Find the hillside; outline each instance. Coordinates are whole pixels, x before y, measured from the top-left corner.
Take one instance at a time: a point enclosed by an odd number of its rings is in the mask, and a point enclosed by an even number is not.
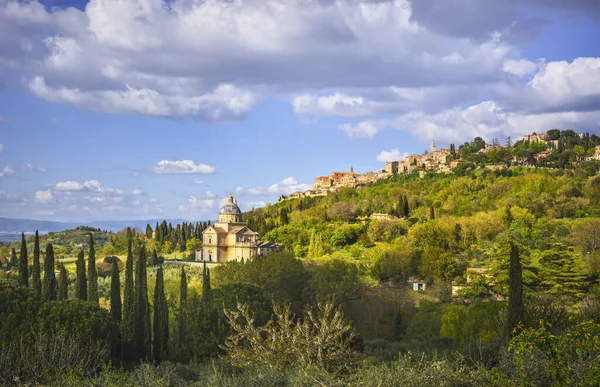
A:
[[[286,200],[245,214],[245,219],[267,239],[281,243],[300,257],[318,260],[337,258],[358,264],[365,275],[375,280],[421,278],[429,283],[453,281],[465,285],[467,267],[485,267],[493,269],[502,285],[506,280],[506,246],[511,239],[516,242],[527,259],[525,283],[530,289],[581,296],[595,284],[600,261],[597,241],[600,236],[600,178],[586,166],[572,170],[513,167],[495,171],[485,168],[464,169],[464,176],[431,173],[422,178],[416,173],[395,176],[357,189],[343,188],[325,197]],[[370,219],[375,214],[388,214],[377,216],[389,219]],[[504,292],[502,286],[497,286],[496,292]]]

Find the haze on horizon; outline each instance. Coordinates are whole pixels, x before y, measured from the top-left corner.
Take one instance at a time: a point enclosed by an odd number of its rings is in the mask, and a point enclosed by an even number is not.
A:
[[[243,211],[275,201],[281,195],[308,188],[314,177],[353,166],[358,172],[380,169],[385,161],[401,159],[406,153],[421,153],[433,138],[441,146],[460,144],[479,136],[489,141],[557,128],[600,133],[600,8],[595,0],[568,1],[564,0],[376,0],[300,1],[150,0],[32,1],[0,0],[0,213],[4,217],[61,221],[146,219],[155,218],[214,219],[222,200],[233,192]]]

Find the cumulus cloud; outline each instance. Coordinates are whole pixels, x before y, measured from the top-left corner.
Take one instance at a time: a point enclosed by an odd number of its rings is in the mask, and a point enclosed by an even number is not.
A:
[[[503,69],[506,72],[520,77],[531,74],[537,70],[537,64],[533,62],[526,59],[512,60],[514,59],[508,59],[504,62]]]
[[[304,191],[310,189],[310,184],[299,183],[295,177],[289,177],[282,180],[278,183],[273,184],[267,187],[258,187],[250,188],[244,191],[240,186],[238,191],[236,188],[236,193],[239,194],[244,193],[250,195],[264,196],[273,195],[286,195],[298,191]]]
[[[177,161],[163,160],[156,164],[156,165],[153,169],[154,173],[161,174],[209,174],[215,172],[215,168],[209,165],[200,163],[201,164],[197,164],[192,160],[181,160]]]
[[[35,194],[35,201],[38,203],[47,203],[51,201],[52,201],[53,197],[52,193],[49,189],[44,191],[37,191]]]
[[[66,180],[54,184],[35,193],[34,201],[37,205],[34,209],[40,214],[47,212],[59,213],[64,217],[70,217],[74,215],[79,219],[83,216],[102,218],[109,216],[116,218],[147,217],[159,216],[162,212],[162,205],[155,199],[149,198],[140,188],[126,189],[106,185],[97,180],[89,180],[81,182],[73,180]]]
[[[241,119],[264,94],[295,94],[294,105],[300,114],[313,105],[353,114],[365,101],[343,92],[317,98],[313,92],[327,89],[334,85],[341,88],[422,87],[484,83],[502,78],[502,61],[511,48],[501,37],[482,34],[486,29],[503,30],[509,28],[518,16],[511,11],[500,17],[496,7],[486,12],[494,15],[493,22],[480,22],[484,29],[475,28],[484,38],[477,41],[464,39],[465,35],[436,30],[421,13],[422,8],[418,3],[405,0],[363,0],[332,2],[314,1],[292,2],[281,0],[258,2],[203,1],[199,0],[145,1],[91,0],[83,11],[74,8],[44,7],[36,1],[25,3],[10,2],[0,6],[0,64],[21,69],[32,92],[42,98],[94,110],[168,116],[191,116],[210,121]],[[460,9],[483,15],[483,7],[470,2]]]
[[[380,129],[380,125],[374,123],[369,121],[364,121],[358,123],[354,125],[350,124],[343,124],[339,126],[339,129],[346,133],[349,137],[354,139],[359,138],[367,138],[371,139],[377,134]]]
[[[408,156],[408,153],[401,153],[399,149],[395,148],[387,151],[386,150],[382,151],[377,157],[377,161],[381,162],[382,163],[401,160]]]
[[[219,198],[214,193],[207,191],[201,195],[192,195],[188,197],[185,203],[178,206],[178,209],[185,218],[197,220],[215,215],[221,202],[224,198]]]

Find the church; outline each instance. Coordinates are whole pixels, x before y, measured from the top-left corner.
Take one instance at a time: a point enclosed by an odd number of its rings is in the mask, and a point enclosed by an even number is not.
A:
[[[282,246],[273,243],[261,241],[257,232],[250,229],[242,220],[242,213],[237,204],[236,199],[229,195],[227,202],[221,209],[219,213],[219,220],[204,230],[202,238],[203,246],[196,250],[195,257],[196,261],[221,263],[231,261],[251,260],[258,256],[264,256],[271,252],[278,251],[282,251]]]

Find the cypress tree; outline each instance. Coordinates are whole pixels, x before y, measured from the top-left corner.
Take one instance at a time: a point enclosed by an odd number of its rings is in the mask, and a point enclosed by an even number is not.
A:
[[[156,249],[153,249],[152,256],[152,265],[154,266],[159,264]]]
[[[117,260],[113,258],[112,266],[111,279],[111,283],[110,310],[112,319],[119,322],[121,321],[121,302],[120,285],[119,270]]]
[[[40,296],[42,292],[41,273],[40,260],[40,253],[39,234],[37,230],[36,230],[34,242],[33,264],[32,273],[32,286],[35,292]]]
[[[507,328],[507,336],[510,340],[513,334],[513,330],[519,323],[524,321],[523,287],[522,280],[522,267],[517,246],[512,243],[511,244],[509,276],[509,298],[508,305]]]
[[[28,276],[29,278],[28,271],[28,258],[26,242],[24,235],[22,232],[22,237],[20,253],[19,264],[19,284],[26,287],[29,285]]]
[[[141,247],[140,253],[136,267],[135,288],[135,343],[139,359],[145,360],[149,358],[150,354],[151,341],[150,314],[148,299],[147,280],[147,267],[145,247]]]
[[[83,251],[79,251],[76,266],[77,273],[76,274],[76,298],[86,301],[87,299],[87,281],[85,259]]]
[[[46,249],[46,254],[44,260],[44,274],[42,292],[42,299],[46,301],[53,301],[57,299],[57,283],[55,275],[54,253],[52,243],[48,243]]]
[[[211,298],[210,273],[206,263],[206,261],[203,266],[202,285],[202,301],[207,304],[211,302]]]
[[[9,266],[10,268],[14,268],[18,267],[19,263],[19,260],[17,256],[15,248],[12,248],[10,261],[9,262]]]
[[[404,216],[408,218],[410,216],[409,205],[408,199],[409,198],[405,197],[404,202]]]
[[[435,219],[435,211],[433,206],[430,206],[430,219],[433,220]]]
[[[134,348],[135,346],[135,305],[134,280],[133,265],[132,242],[130,238],[128,241],[128,251],[126,263],[125,275],[123,311],[122,332],[122,336],[124,343],[124,349],[123,351],[124,359],[129,361],[134,360],[135,352]]]
[[[168,307],[164,290],[164,279],[162,266],[159,266],[157,273],[154,297],[154,320],[153,331],[154,335],[153,340],[153,345],[154,361],[159,362],[168,359]]]
[[[96,264],[94,242],[92,233],[90,233],[90,245],[88,265],[88,301],[98,303],[99,300],[98,295],[98,284]]]
[[[68,298],[68,274],[66,269],[63,263],[59,263],[60,269],[59,275],[58,290],[58,300],[60,301],[69,299]]]
[[[177,343],[178,355],[183,359],[185,359],[185,349],[187,345],[186,340],[185,314],[184,310],[187,299],[187,279],[185,271],[183,265],[181,269],[180,284],[180,297],[179,308],[177,317],[178,325],[178,332]]]
[[[187,279],[185,271],[183,265],[181,269],[180,280],[180,309],[185,302],[186,302],[187,298]]]

